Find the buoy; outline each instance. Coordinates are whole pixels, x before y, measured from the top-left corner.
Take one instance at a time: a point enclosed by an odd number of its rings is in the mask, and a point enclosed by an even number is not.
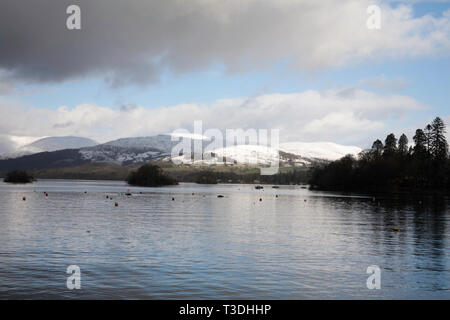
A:
[[[262,202],[262,198],[260,198],[259,201]]]
[[[176,200],[174,199],[176,198],[172,197],[172,201]]]
[[[398,226],[394,226],[393,229],[393,231],[398,232],[396,231],[400,231],[399,230]]]
[[[106,198],[107,199],[110,197],[107,195]]]
[[[118,202],[115,202],[115,207],[118,207]]]

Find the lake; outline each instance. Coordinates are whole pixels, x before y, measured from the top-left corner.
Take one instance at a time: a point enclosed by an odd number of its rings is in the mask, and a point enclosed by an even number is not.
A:
[[[207,185],[187,184],[158,188],[130,188],[124,182],[99,181],[41,180],[29,185],[7,185],[0,181],[0,298],[52,299],[95,298],[110,299],[402,299],[450,299],[450,274],[449,199],[383,197],[374,199],[370,196],[311,191],[297,186],[280,186],[279,190],[268,186],[258,191],[251,185]],[[66,268],[75,264],[81,269],[81,290],[68,290]],[[368,267],[374,265],[381,269],[381,289],[368,290],[366,283]],[[129,188],[132,196],[124,195]]]

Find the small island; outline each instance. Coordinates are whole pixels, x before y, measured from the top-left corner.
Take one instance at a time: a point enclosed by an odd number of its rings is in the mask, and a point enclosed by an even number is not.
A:
[[[150,187],[154,187],[170,185],[174,185],[179,184],[174,179],[166,175],[160,167],[156,165],[150,164],[145,164],[136,171],[131,172],[127,179],[127,183],[134,186]]]
[[[4,182],[7,183],[32,183],[34,180],[33,176],[29,175],[26,171],[22,171],[16,170],[17,171],[12,171],[7,173],[5,179],[4,177]]]

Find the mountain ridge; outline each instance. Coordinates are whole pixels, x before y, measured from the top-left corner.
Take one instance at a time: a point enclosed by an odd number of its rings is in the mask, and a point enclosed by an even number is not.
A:
[[[50,152],[68,149],[79,149],[84,147],[88,147],[98,145],[98,142],[88,138],[73,136],[56,136],[52,137],[47,137],[39,139],[29,144],[25,145],[10,153],[4,155],[0,155],[0,159],[12,159],[17,158],[28,155],[44,152]]]
[[[356,155],[361,151],[360,147],[344,146],[329,142],[312,143],[294,142],[280,144],[279,151],[258,145],[241,145],[227,146],[210,150],[202,155],[195,155],[191,145],[191,150],[185,151],[177,157],[172,158],[171,151],[181,141],[173,141],[171,135],[160,134],[155,136],[123,138],[96,145],[85,147],[41,152],[12,159],[0,160],[0,171],[5,171],[15,169],[27,170],[69,166],[87,163],[109,163],[119,165],[133,165],[155,160],[170,161],[177,160],[182,164],[207,165],[220,164],[253,165],[269,165],[279,160],[281,166],[309,166],[319,161],[331,161],[336,160],[350,153]],[[196,139],[201,140],[202,150],[207,150],[207,146],[212,142],[204,139]]]

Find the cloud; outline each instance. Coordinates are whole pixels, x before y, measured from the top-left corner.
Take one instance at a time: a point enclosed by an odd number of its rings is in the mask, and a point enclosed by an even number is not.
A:
[[[70,0],[51,1],[47,0],[3,0],[0,12],[0,67],[22,81],[53,82],[88,76],[101,77],[113,85],[144,84],[158,81],[163,72],[181,73],[202,70],[218,64],[223,65],[227,72],[244,72],[256,68],[261,69],[283,58],[289,58],[293,68],[300,70],[314,70],[388,58],[399,59],[449,53],[450,49],[450,10],[439,17],[430,16],[414,17],[412,7],[406,4],[391,6],[388,1],[382,4],[382,30],[368,30],[366,26],[367,15],[366,10],[373,0],[245,0],[197,0],[185,1],[173,0],[157,1],[135,0],[81,0],[75,1],[81,8],[82,30],[66,30],[66,7],[75,3]]]
[[[370,89],[375,91],[386,92],[399,92],[405,89],[408,85],[406,81],[401,78],[389,79],[382,75],[375,78],[364,79],[359,82],[359,84],[361,87]]]
[[[16,146],[15,145],[13,141],[11,141],[10,137],[9,137],[6,135],[1,135],[0,133],[0,155],[14,151]]]
[[[7,74],[1,72],[1,69],[0,71],[0,96],[2,95],[6,95],[14,93],[16,90],[16,86],[14,82],[10,78]]]
[[[447,142],[448,140],[450,144],[450,135],[449,126],[448,126],[450,123],[450,116],[447,116],[447,117],[443,119],[445,124],[446,124],[447,128],[446,133]]]
[[[231,129],[280,129],[281,141],[328,141],[357,144],[364,147],[376,136],[385,134],[390,128],[386,125],[390,120],[408,116],[411,112],[428,107],[410,97],[392,94],[382,95],[356,88],[346,89],[317,91],[313,90],[289,94],[269,94],[246,98],[220,99],[211,104],[182,104],[151,109],[140,106],[129,108],[112,108],[90,104],[82,104],[72,108],[63,106],[55,110],[19,107],[0,102],[3,115],[0,119],[0,133],[18,136],[56,136],[71,135],[87,137],[102,142],[123,137],[144,136],[171,132],[176,129],[184,128],[191,131],[195,120],[202,120],[204,131],[208,128]]]

